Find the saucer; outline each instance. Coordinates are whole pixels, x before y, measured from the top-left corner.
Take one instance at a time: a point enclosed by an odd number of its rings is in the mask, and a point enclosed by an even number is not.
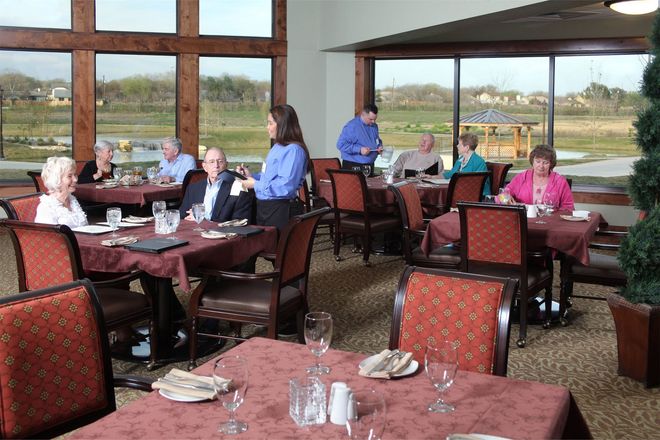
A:
[[[413,359],[407,367],[402,371],[396,374],[390,377],[402,377],[410,375],[415,373],[419,367],[419,363]],[[370,362],[374,361],[380,354],[375,354],[363,360],[359,364],[359,368],[361,369]]]
[[[560,217],[564,220],[576,222],[587,221],[591,220],[590,219],[590,217],[579,217],[568,215],[560,215]]]

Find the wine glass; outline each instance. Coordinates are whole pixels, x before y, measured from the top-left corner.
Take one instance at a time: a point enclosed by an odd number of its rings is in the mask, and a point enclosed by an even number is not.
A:
[[[162,218],[165,216],[166,208],[166,202],[164,201],[155,201],[153,202],[152,203],[152,211],[155,218]]]
[[[174,234],[171,236],[167,239],[175,240],[178,238],[174,235],[179,225],[180,221],[180,214],[178,210],[174,209],[166,210],[166,222],[169,233]]]
[[[371,165],[366,164],[362,166],[362,173],[364,174],[365,178],[368,178],[371,174]]]
[[[540,219],[535,222],[538,224],[544,224],[548,223],[546,222],[545,221],[541,219],[546,215],[547,215],[547,207],[545,203],[540,199],[536,199],[535,202],[539,218]]]
[[[442,399],[442,394],[453,384],[456,373],[458,369],[458,356],[456,348],[451,342],[445,341],[435,344],[428,344],[425,356],[425,367],[426,373],[434,387],[437,389],[440,395],[436,402],[429,404],[428,411],[444,413],[454,411],[455,407]]]
[[[116,231],[120,222],[122,217],[121,208],[117,207],[111,207],[106,210],[106,219],[109,225],[112,229],[111,237],[116,239],[117,235]]]
[[[306,369],[307,373],[318,374],[326,374],[331,371],[330,367],[321,365],[320,358],[328,349],[332,338],[333,328],[332,316],[328,313],[324,312],[311,312],[305,315],[304,332],[305,342],[310,351],[317,357],[317,361],[315,365]]]
[[[543,197],[543,203],[546,207],[546,211],[545,215],[548,216],[552,215],[555,207],[553,195],[546,192]]]
[[[120,167],[115,167],[113,171],[113,178],[118,181],[120,180],[123,175],[123,169]]]
[[[220,425],[218,431],[227,434],[238,434],[246,431],[248,427],[247,423],[242,422],[235,420],[235,412],[244,400],[248,383],[248,375],[247,362],[242,358],[238,356],[226,356],[220,358],[215,364],[213,374],[214,389],[218,399],[229,412],[229,421]]]
[[[380,439],[384,430],[386,422],[386,406],[384,397],[381,393],[372,389],[365,389],[361,390],[353,390],[349,396],[347,411],[347,417],[346,426],[350,439],[366,439],[373,440]]]
[[[204,231],[204,229],[200,227],[199,226],[204,219],[205,215],[205,207],[204,203],[194,203],[192,206],[192,214],[194,219],[198,226],[198,227],[193,230],[199,232]]]

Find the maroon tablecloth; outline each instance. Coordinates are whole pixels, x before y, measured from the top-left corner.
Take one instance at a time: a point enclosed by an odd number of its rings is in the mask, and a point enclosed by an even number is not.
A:
[[[183,290],[188,291],[191,287],[188,280],[189,271],[201,266],[220,269],[226,269],[243,262],[251,256],[263,251],[275,252],[277,236],[276,229],[271,227],[263,227],[264,233],[247,237],[238,237],[230,239],[206,239],[192,229],[198,226],[194,222],[182,220],[175,237],[189,241],[188,245],[168,250],[159,254],[131,251],[121,247],[107,247],[100,245],[101,241],[109,238],[109,234],[97,235],[76,233],[84,269],[89,271],[124,272],[140,269],[156,277],[168,278],[177,277]],[[145,226],[122,229],[119,236],[136,235],[143,239],[168,236],[155,234],[154,223],[152,222]],[[200,225],[206,229],[217,227],[216,223],[205,221]]]
[[[528,219],[528,249],[537,249],[548,247],[573,257],[585,265],[589,265],[589,256],[588,245],[598,229],[599,225],[605,222],[600,213],[591,211],[590,220],[582,222],[574,222],[561,219],[560,213],[554,213],[548,217],[544,217],[545,224],[536,223],[538,219]],[[461,236],[459,214],[455,212],[450,212],[439,217],[432,219],[428,226],[420,248],[428,255],[433,248],[460,241]]]
[[[386,188],[390,185],[385,183],[381,177],[367,178],[368,190],[368,198],[367,202],[374,208],[386,208],[395,205],[396,201],[393,193]],[[433,184],[421,182],[423,183],[414,183],[418,192],[421,201],[424,206],[435,207],[442,207],[446,198],[448,188],[448,184]],[[324,198],[332,206],[334,206],[333,196],[331,183],[328,181],[320,180],[318,188],[318,196]],[[395,179],[395,181],[401,181],[405,179]]]
[[[152,184],[145,184],[137,186],[126,186],[120,185],[114,188],[97,189],[97,183],[90,183],[77,185],[74,195],[80,200],[101,203],[110,203],[135,204],[143,206],[148,202],[159,200],[168,200],[181,198],[182,193],[182,189],[181,185],[163,187]]]
[[[446,400],[457,406],[455,412],[447,414],[428,413],[426,406],[437,398],[437,393],[420,367],[417,374],[396,380],[369,379],[358,376],[358,364],[366,355],[330,349],[322,358],[323,363],[332,367],[331,374],[322,376],[327,389],[333,381],[344,381],[352,388],[373,388],[385,394],[387,409],[387,422],[383,439],[441,439],[452,433],[481,433],[511,438],[532,439],[560,438],[567,432],[575,438],[589,438],[590,433],[568,389],[562,387],[468,372],[459,372],[453,385],[445,394]],[[228,352],[247,358],[249,372],[248,388],[244,402],[237,411],[237,419],[248,423],[248,430],[236,438],[247,439],[334,439],[346,437],[346,427],[328,423],[300,429],[288,415],[288,379],[304,374],[304,368],[314,363],[314,355],[303,345],[258,338],[253,338]],[[187,403],[173,402],[153,392],[147,396],[132,403],[75,433],[71,438],[144,438],[179,438],[214,439],[222,437],[216,428],[228,419],[228,412],[217,402]],[[195,371],[200,374],[211,375],[212,367],[212,360]]]

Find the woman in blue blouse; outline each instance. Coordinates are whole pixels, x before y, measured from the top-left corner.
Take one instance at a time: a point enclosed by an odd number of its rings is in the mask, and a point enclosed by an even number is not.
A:
[[[257,225],[276,226],[279,232],[287,225],[290,217],[302,213],[302,205],[297,196],[298,190],[306,176],[309,155],[295,110],[289,104],[274,106],[269,112],[267,127],[269,136],[275,143],[271,148],[267,156],[261,172],[253,174],[244,166],[240,171],[249,178],[242,183],[245,188],[254,188],[257,201]]]
[[[485,160],[475,152],[478,145],[478,137],[472,133],[464,133],[459,136],[457,148],[459,156],[457,161],[454,164],[451,170],[443,172],[443,174],[446,179],[450,179],[455,173],[478,172],[488,172]],[[488,178],[484,186],[483,196],[490,194],[490,178]]]

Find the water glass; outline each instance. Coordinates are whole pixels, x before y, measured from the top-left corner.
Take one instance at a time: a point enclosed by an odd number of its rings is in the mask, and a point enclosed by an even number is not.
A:
[[[113,171],[113,178],[119,181],[123,175],[123,169],[120,167],[115,167]]]
[[[157,168],[153,167],[148,167],[146,173],[147,171],[147,177],[149,181],[150,182],[154,182],[158,172]]]
[[[554,212],[555,205],[553,196],[551,194],[545,193],[543,197],[543,203],[545,204],[546,208],[546,215],[549,216]]]
[[[393,146],[384,146],[381,155],[382,160],[388,164],[391,160],[393,156],[394,148]]]
[[[371,171],[372,169],[371,165],[366,164],[362,166],[362,173],[364,174],[365,178],[367,178],[371,175]]]
[[[200,232],[205,230],[199,226],[204,219],[205,215],[205,207],[204,203],[194,203],[191,209],[193,217],[198,226],[194,231]]]
[[[318,374],[326,374],[331,371],[330,367],[321,365],[320,358],[328,349],[332,338],[333,328],[332,316],[328,313],[324,312],[310,312],[305,316],[304,331],[305,342],[310,351],[316,356],[317,360],[315,365],[307,368],[307,373]]]
[[[229,421],[220,425],[218,431],[227,434],[237,434],[247,431],[248,425],[235,419],[235,412],[244,400],[248,383],[248,373],[247,362],[242,358],[238,356],[223,356],[215,364],[213,373],[214,387],[218,400],[229,412]]]
[[[165,220],[166,206],[166,201],[153,201],[152,204],[152,212],[154,216],[155,220],[155,233],[160,234],[167,234],[167,225]]]
[[[290,401],[289,408],[289,414],[296,424],[301,427],[325,423],[326,419],[326,387],[318,376],[307,376],[309,377],[296,378],[289,380],[289,397]]]
[[[364,389],[362,390],[353,390],[349,396],[348,402],[346,427],[350,438],[358,440],[373,440],[380,439],[384,430],[386,423],[386,406],[384,397],[381,393],[372,389]]]
[[[425,357],[425,368],[428,378],[439,393],[439,398],[428,406],[428,411],[444,413],[454,411],[455,407],[442,399],[442,394],[453,384],[456,373],[458,369],[458,356],[456,348],[453,343],[447,341],[444,341],[433,344],[427,346]]]
[[[109,225],[112,229],[111,237],[116,239],[117,235],[116,231],[120,222],[122,217],[121,208],[117,207],[111,207],[106,210],[106,219]]]
[[[417,179],[421,179],[424,177],[425,173],[425,169],[423,168],[417,168],[415,172],[415,176]]]
[[[166,211],[166,217],[165,215],[166,220],[168,233],[174,234],[179,226],[180,220],[180,215],[179,211],[175,209],[171,209]],[[173,240],[178,239],[173,235],[167,238]]]

